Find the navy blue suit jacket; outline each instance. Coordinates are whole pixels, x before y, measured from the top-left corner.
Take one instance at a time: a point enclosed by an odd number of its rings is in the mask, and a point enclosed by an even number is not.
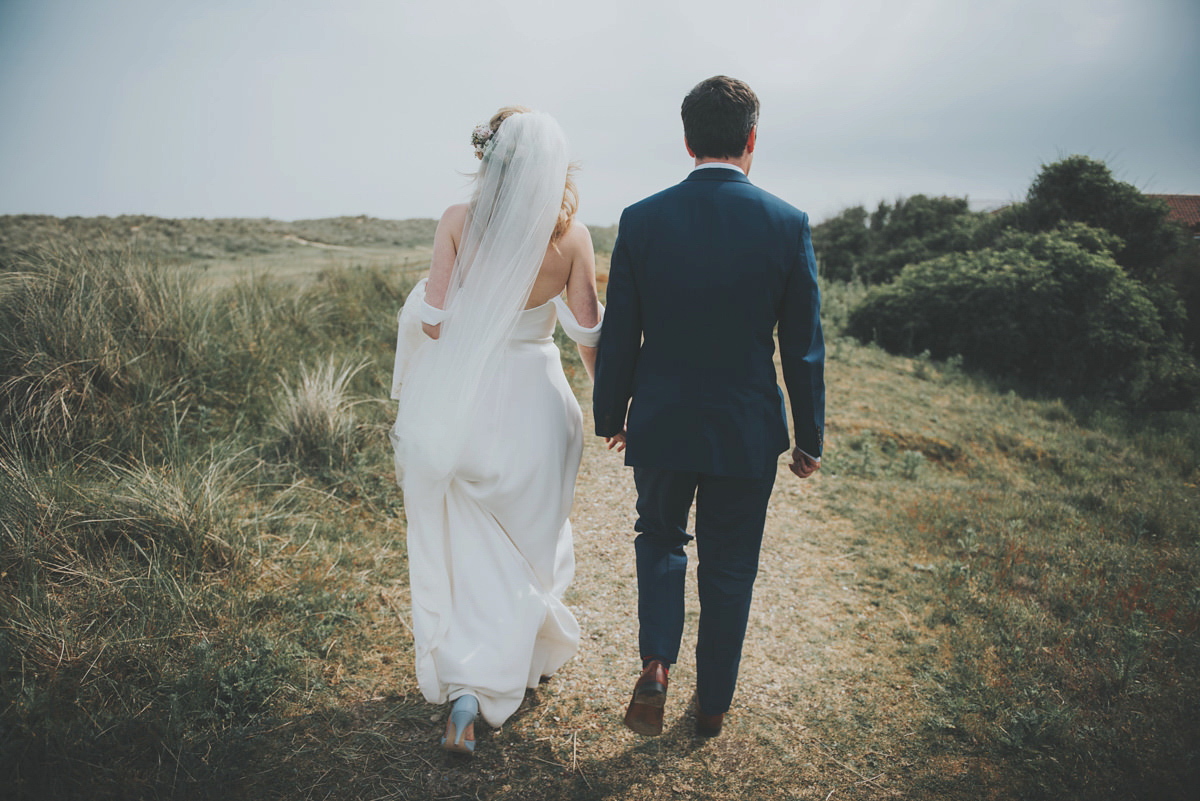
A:
[[[807,215],[752,184],[742,172],[723,168],[696,169],[685,181],[627,208],[622,215],[612,257],[594,387],[594,414],[597,436],[614,436],[628,423],[626,465],[754,478],[775,471],[778,455],[790,447],[784,404],[773,361],[777,323],[781,360],[794,420],[797,446],[812,456],[821,455],[824,408],[823,347],[815,260]]]

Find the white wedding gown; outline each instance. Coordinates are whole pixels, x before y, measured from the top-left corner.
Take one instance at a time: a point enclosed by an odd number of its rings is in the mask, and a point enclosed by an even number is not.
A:
[[[472,419],[461,422],[469,429],[468,447],[448,479],[436,480],[413,466],[396,465],[404,492],[417,678],[422,693],[429,702],[442,703],[467,693],[477,696],[483,719],[498,727],[520,706],[526,688],[558,670],[577,650],[580,626],[561,599],[574,574],[572,531],[568,518],[582,452],[582,414],[563,372],[552,334],[558,316],[572,339],[595,345],[601,328],[582,329],[560,298],[521,313],[514,333]],[[438,344],[424,335],[411,308],[423,300],[423,285],[417,286],[401,314],[392,397],[422,389],[402,381],[409,368]]]

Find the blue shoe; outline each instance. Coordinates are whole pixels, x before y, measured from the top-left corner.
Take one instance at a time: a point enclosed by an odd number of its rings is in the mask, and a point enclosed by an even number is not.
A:
[[[467,754],[473,754],[476,743],[474,737],[473,725],[478,714],[478,702],[474,695],[464,695],[456,699],[452,707],[447,723],[445,736],[441,740],[442,747],[448,751]]]

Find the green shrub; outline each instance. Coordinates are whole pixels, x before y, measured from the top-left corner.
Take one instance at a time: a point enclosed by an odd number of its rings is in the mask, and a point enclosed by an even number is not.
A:
[[[846,209],[834,217],[826,220],[815,226],[812,231],[813,243],[820,274],[825,279],[837,281],[853,281],[856,277],[856,264],[866,252],[869,245],[868,214],[861,205]]]
[[[1104,162],[1075,154],[1043,167],[1031,186],[1024,202],[1016,203],[985,219],[974,233],[975,247],[990,247],[1008,230],[1021,230],[1032,233],[1051,231],[1067,223],[1081,223],[1108,233],[1112,238],[1108,247],[1115,261],[1146,286],[1168,330],[1182,332],[1185,345],[1194,356],[1200,355],[1200,249],[1180,224],[1168,219],[1168,206],[1160,199],[1145,195],[1132,184],[1116,180]]]
[[[822,277],[842,281],[858,280],[871,284],[889,282],[908,264],[924,261],[937,256],[970,249],[976,229],[986,215],[970,212],[966,198],[932,197],[919,194],[911,197],[898,199],[893,206],[883,201],[870,216],[861,206],[850,208],[813,228],[813,243]]]
[[[1112,238],[1077,223],[1047,234],[1006,233],[989,249],[945,256],[906,267],[892,284],[873,289],[849,317],[848,332],[863,341],[875,341],[890,352],[914,355],[926,351],[939,360],[961,353],[968,367],[1014,378],[1044,390],[1072,394],[1098,394],[1129,401],[1168,401],[1189,395],[1196,382],[1196,370],[1184,353],[1178,337],[1169,336],[1145,287],[1120,269],[1105,246]]]
[[[1073,155],[1043,167],[1028,191],[1026,200],[1019,212],[1019,218],[1030,231],[1049,231],[1064,222],[1078,222],[1107,231],[1119,238],[1119,244],[1113,251],[1115,261],[1140,280],[1148,282],[1155,280],[1168,259],[1183,246],[1182,230],[1167,220],[1167,206],[1162,200],[1146,196],[1131,184],[1116,180],[1104,162],[1080,155]]]

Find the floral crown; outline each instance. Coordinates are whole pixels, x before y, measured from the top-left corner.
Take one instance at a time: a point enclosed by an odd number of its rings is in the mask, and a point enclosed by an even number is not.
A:
[[[478,158],[483,158],[490,150],[494,143],[493,138],[494,132],[490,126],[486,124],[480,124],[475,127],[471,136],[471,142]]]

